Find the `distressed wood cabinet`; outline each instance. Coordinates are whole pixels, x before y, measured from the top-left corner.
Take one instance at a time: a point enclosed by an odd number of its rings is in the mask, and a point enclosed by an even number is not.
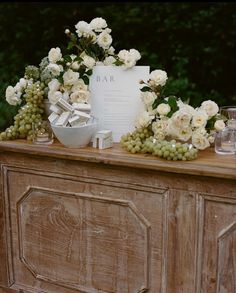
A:
[[[198,160],[188,162],[169,162],[147,155],[131,155],[120,149],[118,145],[111,149],[101,151],[90,147],[82,149],[66,149],[57,142],[50,146],[38,146],[20,140],[0,143],[1,182],[0,209],[0,293],[32,292],[63,293],[137,293],[145,292],[156,293],[236,293],[236,156],[219,156],[211,149],[200,152]]]

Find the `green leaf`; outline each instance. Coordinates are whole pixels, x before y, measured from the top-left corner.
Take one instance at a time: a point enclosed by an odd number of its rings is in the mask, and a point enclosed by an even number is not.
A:
[[[175,96],[169,96],[168,99],[168,103],[171,108],[171,111],[173,111],[173,113],[177,111],[179,108],[177,104],[177,100]]]
[[[85,75],[81,77],[86,85],[89,85],[89,77]]]
[[[143,87],[139,89],[143,92],[152,91],[152,89],[150,87],[146,86]]]
[[[71,59],[70,55],[66,55],[63,57],[65,62],[72,62],[72,57]]]
[[[91,76],[93,72],[92,68],[91,70],[90,68],[87,72],[86,70],[86,74],[89,76]]]
[[[119,66],[124,64],[122,61],[118,60],[117,60],[113,63],[117,66]]]

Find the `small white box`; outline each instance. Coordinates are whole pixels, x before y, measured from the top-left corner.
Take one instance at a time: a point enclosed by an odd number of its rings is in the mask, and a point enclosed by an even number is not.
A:
[[[55,105],[51,105],[49,109],[53,112],[59,115],[62,113],[62,109],[58,107]]]
[[[73,103],[72,106],[75,110],[78,110],[83,111],[87,113],[89,113],[91,110],[91,106],[90,104],[78,103]]]
[[[73,107],[65,100],[62,98],[61,98],[57,101],[56,105],[63,109],[63,110],[72,112],[73,111]]]
[[[67,111],[69,112],[63,112],[59,117],[55,124],[57,126],[66,126],[71,115],[71,112]]]
[[[49,122],[53,124],[58,120],[59,116],[59,115],[54,112],[52,112],[48,117]]]

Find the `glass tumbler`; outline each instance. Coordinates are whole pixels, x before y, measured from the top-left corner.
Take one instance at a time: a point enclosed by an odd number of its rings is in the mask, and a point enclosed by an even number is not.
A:
[[[215,152],[218,154],[227,154],[231,155],[236,154],[236,106],[226,106],[220,108],[220,113],[223,119],[226,120],[226,124],[227,126],[222,130],[217,132],[215,136]]]
[[[48,145],[52,144],[54,140],[53,137],[53,132],[51,128],[51,126],[48,120],[44,120],[42,121],[37,123],[33,123],[32,125],[33,135],[33,143],[35,144],[39,144]]]

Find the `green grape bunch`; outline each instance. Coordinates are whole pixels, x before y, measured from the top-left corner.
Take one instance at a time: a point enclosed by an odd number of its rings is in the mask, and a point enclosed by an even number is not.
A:
[[[120,141],[122,148],[134,154],[137,153],[149,153],[153,155],[167,160],[171,160],[175,161],[179,160],[186,161],[192,160],[197,158],[198,150],[191,144],[178,142],[175,140],[167,141],[169,140],[159,140],[155,139],[149,125],[149,128],[137,128],[134,132],[126,134],[122,136]]]
[[[43,101],[44,97],[44,83],[37,81],[36,82],[32,81],[33,82],[29,82],[24,92],[23,96],[25,103],[18,111],[18,112],[14,118],[14,124],[9,127],[3,132],[0,133],[0,140],[4,140],[25,139],[32,141],[33,139],[33,135],[32,124],[40,123],[43,119],[44,109],[44,105]]]

